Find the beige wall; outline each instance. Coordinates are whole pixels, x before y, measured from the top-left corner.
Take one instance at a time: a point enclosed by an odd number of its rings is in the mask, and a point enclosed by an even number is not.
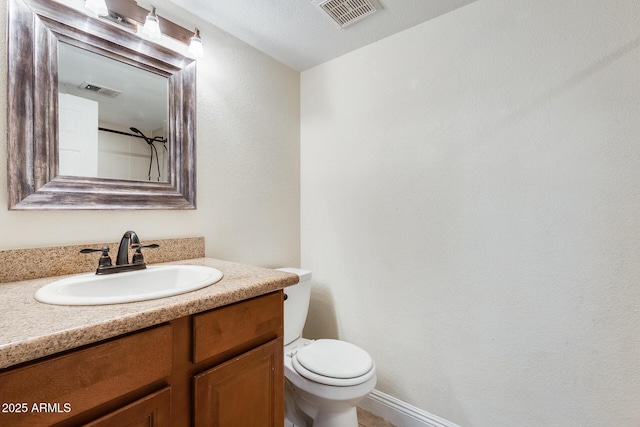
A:
[[[307,336],[339,336],[369,350],[377,362],[380,390],[463,426],[537,426],[624,427],[640,426],[640,218],[640,119],[640,2],[634,1],[482,0],[302,73],[301,86],[301,267],[313,270],[315,290],[306,331]]]
[[[188,28],[198,27],[203,37],[206,57],[197,63],[197,125],[198,187],[197,210],[176,212],[166,211],[30,212],[7,211],[6,167],[0,168],[0,249],[8,249],[119,240],[125,230],[134,229],[143,240],[191,236],[205,236],[207,256],[265,266],[299,265],[299,74],[218,29],[183,11],[168,0],[153,3],[164,16]],[[1,61],[0,111],[6,110],[6,61]],[[6,121],[0,121],[0,165],[6,165]],[[6,34],[0,32],[0,58],[6,58]],[[0,10],[0,25],[6,25],[6,7]]]

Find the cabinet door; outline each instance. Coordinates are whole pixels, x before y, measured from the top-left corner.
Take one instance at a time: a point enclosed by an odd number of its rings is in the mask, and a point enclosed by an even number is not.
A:
[[[166,388],[145,397],[123,408],[105,416],[91,423],[84,425],[87,427],[170,427],[171,387]]]
[[[206,426],[217,427],[251,427],[260,426],[281,427],[284,422],[284,410],[283,339],[280,337],[242,355],[202,373],[194,377],[194,419],[196,427]]]

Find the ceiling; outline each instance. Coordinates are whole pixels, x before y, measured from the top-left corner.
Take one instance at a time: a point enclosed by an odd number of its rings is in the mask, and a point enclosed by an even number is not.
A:
[[[471,3],[476,0],[377,0],[382,9],[343,29],[326,14],[317,4],[324,0],[169,0],[174,4],[210,22],[221,29],[294,69],[299,71],[303,71],[369,44]]]

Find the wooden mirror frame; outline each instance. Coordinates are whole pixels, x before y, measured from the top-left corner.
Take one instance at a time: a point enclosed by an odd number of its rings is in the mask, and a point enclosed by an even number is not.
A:
[[[10,210],[147,209],[195,209],[196,201],[196,112],[195,61],[169,49],[144,40],[138,36],[118,27],[53,1],[43,0],[8,0],[8,92],[7,131],[8,204]],[[58,175],[58,42],[64,42],[167,77],[168,81],[169,121],[168,129],[169,167],[168,182],[135,181]]]

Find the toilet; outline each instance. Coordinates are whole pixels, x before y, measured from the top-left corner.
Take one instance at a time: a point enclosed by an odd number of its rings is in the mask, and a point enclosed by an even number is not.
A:
[[[374,362],[367,352],[355,345],[344,341],[329,339],[310,340],[302,337],[302,331],[306,320],[310,298],[310,271],[294,268],[281,268],[277,270],[299,275],[299,283],[284,289],[285,296],[284,307],[284,342],[285,400],[286,412],[285,427],[358,427],[356,405],[372,391],[376,383],[376,371]]]

